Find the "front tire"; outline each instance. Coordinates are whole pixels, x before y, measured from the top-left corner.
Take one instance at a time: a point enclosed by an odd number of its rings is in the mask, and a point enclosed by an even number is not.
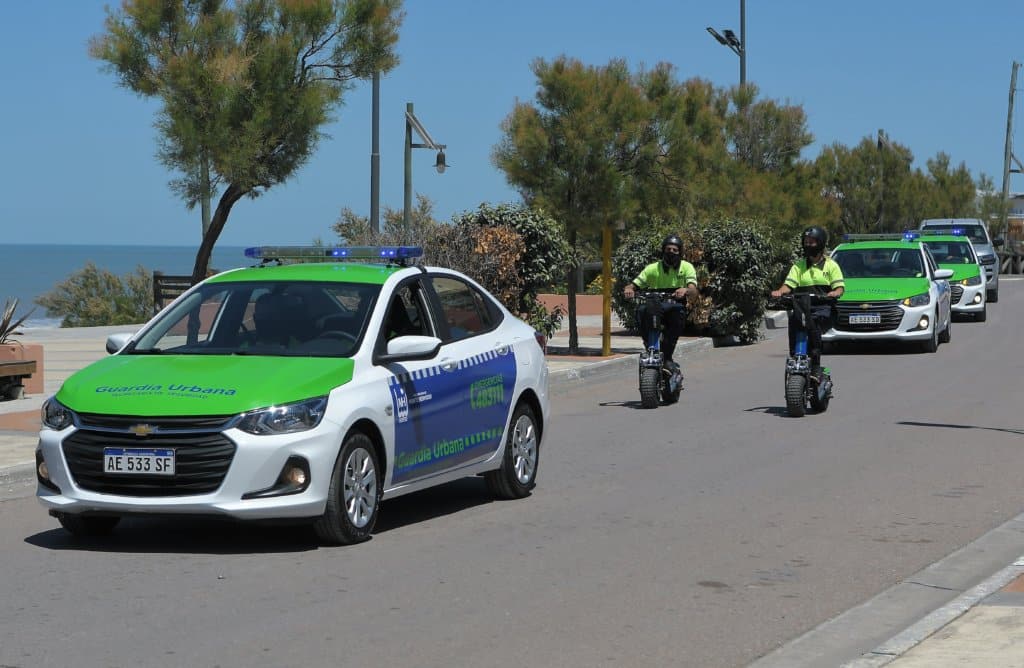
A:
[[[786,402],[788,414],[792,417],[803,417],[806,411],[804,394],[806,386],[807,380],[803,375],[794,373],[789,376],[786,381]]]
[[[981,311],[975,314],[974,318],[975,322],[985,322],[987,318],[987,303]]]
[[[990,291],[987,291],[986,298],[987,303],[994,303],[998,302],[998,289]]]
[[[58,513],[57,518],[63,528],[77,537],[88,537],[107,536],[116,526],[122,518],[115,516],[87,516]]]
[[[378,516],[382,493],[379,461],[372,441],[365,433],[355,432],[346,438],[333,471],[324,515],[316,520],[314,527],[316,534],[324,543],[332,545],[347,545],[362,542],[369,538]]]
[[[926,353],[934,353],[937,351],[939,343],[938,330],[938,317],[936,312],[932,325],[932,329],[930,338],[922,343],[922,350]]]
[[[660,370],[655,368],[645,368],[640,369],[640,389],[641,401],[643,408],[648,409],[656,408],[659,404],[659,390],[658,386],[659,380]]]
[[[527,497],[535,486],[539,460],[540,434],[534,412],[526,403],[520,403],[514,412],[510,424],[510,430],[505,445],[505,450],[500,468],[485,474],[485,481],[490,492],[496,497],[502,499],[517,499]]]
[[[943,332],[939,334],[938,341],[941,343],[949,343],[951,339],[951,335],[952,315],[950,315],[946,328]]]

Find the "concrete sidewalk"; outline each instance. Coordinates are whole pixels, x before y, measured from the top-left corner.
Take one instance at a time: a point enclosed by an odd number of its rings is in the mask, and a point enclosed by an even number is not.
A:
[[[904,668],[955,666],[1024,668],[1024,556],[974,586],[949,587],[947,600],[907,629],[892,628],[889,641],[842,665],[852,668],[864,668],[888,665]],[[67,377],[92,362],[105,357],[105,342],[108,334],[138,329],[132,326],[26,330],[23,340],[27,343],[41,343],[44,348],[44,392],[20,400],[0,401],[0,491],[26,494],[34,482],[34,454],[39,426],[39,410],[46,397],[56,392]],[[559,395],[590,382],[635,373],[636,357],[642,347],[638,336],[628,334],[613,316],[610,339],[612,355],[602,358],[601,316],[583,315],[578,318],[580,355],[568,356],[568,332],[566,324],[547,344],[551,394],[556,402]],[[819,666],[833,668],[837,662],[823,658],[822,644],[841,637],[845,620],[875,614],[870,601],[826,623],[755,662],[757,667]],[[712,345],[710,338],[682,337],[678,348],[684,367],[687,354]],[[877,600],[908,595],[906,587],[917,584],[918,575],[878,595]],[[765,322],[769,329],[785,327],[785,318],[770,313]],[[1021,525],[1019,533],[1024,533],[1024,514],[1015,521]],[[1014,526],[1009,541],[1019,540]]]

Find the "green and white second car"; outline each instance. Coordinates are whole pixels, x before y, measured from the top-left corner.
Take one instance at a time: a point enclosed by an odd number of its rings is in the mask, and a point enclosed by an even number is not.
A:
[[[109,337],[107,357],[72,375],[44,405],[37,458],[38,500],[74,535],[108,533],[124,515],[211,515],[245,519],[306,519],[326,544],[348,544],[368,539],[383,500],[471,475],[483,475],[491,492],[499,498],[525,498],[535,486],[541,438],[550,413],[544,337],[512,314],[476,282],[453,270],[411,264],[419,248],[248,248],[246,252],[264,263],[218,274],[189,289],[136,333]],[[367,256],[384,260],[376,264],[322,261]],[[279,259],[291,256],[318,257],[319,262],[288,264]]]
[[[966,235],[937,232],[931,232],[926,229],[906,234],[921,234],[920,238],[929,250],[940,268],[952,270],[954,274],[950,277],[952,313],[956,316],[972,318],[975,322],[984,322],[987,317],[987,301],[985,273],[972,243]]]
[[[911,235],[846,235],[843,242],[834,249],[832,257],[842,269],[845,281],[845,292],[837,303],[838,323],[821,337],[824,343],[832,345],[840,341],[883,340],[918,342],[926,352],[935,352],[941,342],[949,342],[951,333],[951,289],[948,280],[954,275],[952,270],[939,268],[931,254],[920,240]]]

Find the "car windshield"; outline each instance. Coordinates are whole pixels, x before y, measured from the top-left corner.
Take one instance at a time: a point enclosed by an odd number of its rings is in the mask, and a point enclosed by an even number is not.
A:
[[[161,313],[139,340],[125,350],[125,354],[245,355],[345,357],[353,354],[364,334],[368,317],[380,289],[380,285],[330,282],[240,282],[211,282]]]
[[[918,277],[924,276],[921,253],[917,249],[895,248],[872,248],[868,249],[853,249],[837,250],[832,257],[840,267],[845,278],[895,278]]]
[[[977,262],[976,258],[969,243],[965,241],[925,241],[926,244],[938,264],[972,264]]]
[[[954,230],[970,239],[972,243],[988,245],[989,241],[983,226],[979,225],[935,225],[929,224],[924,228],[931,232],[938,232],[948,234],[952,234]]]

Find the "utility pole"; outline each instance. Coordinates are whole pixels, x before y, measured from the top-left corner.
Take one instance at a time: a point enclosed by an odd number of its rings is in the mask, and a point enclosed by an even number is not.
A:
[[[1010,83],[1007,125],[1005,141],[1001,209],[1000,207],[1000,228],[1004,239],[1008,239],[1008,214],[1009,184],[1011,168],[1011,161],[1014,157],[1012,151],[1012,125],[1017,73],[1021,63],[1013,61],[1012,66],[1011,79]]]

